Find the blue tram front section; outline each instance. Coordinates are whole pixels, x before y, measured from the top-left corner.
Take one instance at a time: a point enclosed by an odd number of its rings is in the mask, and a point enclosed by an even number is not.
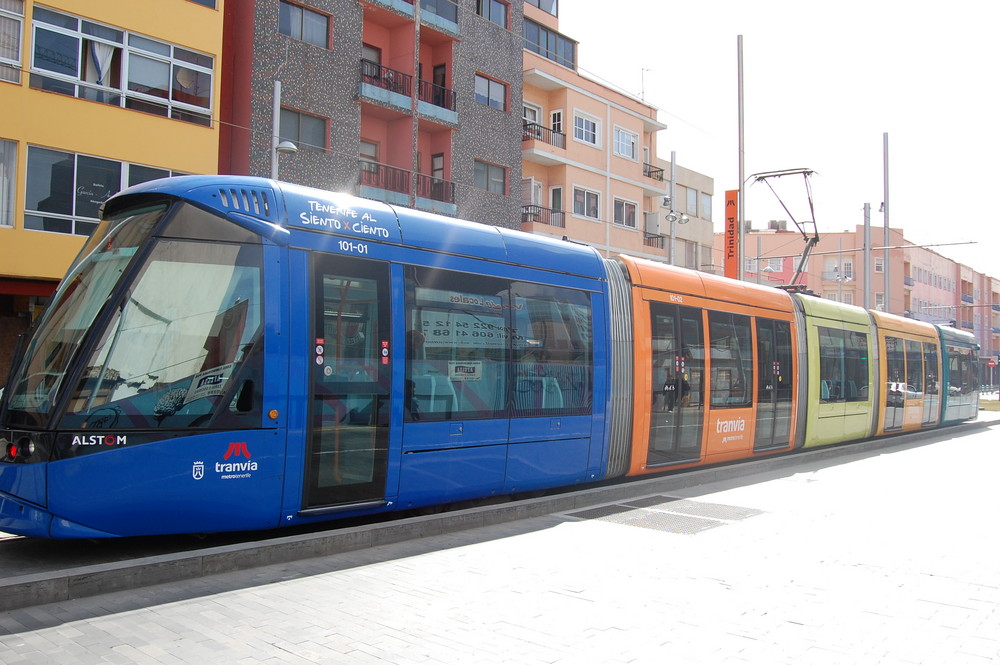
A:
[[[603,261],[590,248],[255,178],[197,176],[158,181],[132,188],[107,201],[104,220],[72,267],[11,375],[2,404],[3,458],[0,462],[0,530],[41,537],[93,537],[257,529],[577,483],[601,478],[606,471],[607,345],[607,295]]]

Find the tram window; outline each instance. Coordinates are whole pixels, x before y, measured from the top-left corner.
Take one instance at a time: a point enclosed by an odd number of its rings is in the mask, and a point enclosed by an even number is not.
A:
[[[711,401],[714,408],[748,407],[752,404],[753,372],[753,353],[750,322],[750,317],[725,312],[709,311],[709,327],[711,370]]]
[[[904,340],[895,337],[887,336],[885,340],[886,351],[885,355],[887,376],[887,406],[902,406],[904,395],[907,389],[906,378],[906,371],[905,348]]]
[[[222,411],[220,400],[227,396],[227,421],[250,413],[243,390],[252,396],[255,376],[259,385],[259,371],[245,366],[249,357],[260,363],[260,355],[252,352],[259,341],[261,324],[260,247],[254,246],[160,240],[156,245],[124,300],[116,308],[92,355],[86,362],[63,422],[63,427],[100,428],[207,427],[213,414]],[[243,424],[251,427],[254,418],[246,416]]]
[[[949,379],[948,391],[950,396],[967,395],[973,392],[977,382],[974,365],[972,361],[972,349],[948,346],[949,368],[948,381]]]
[[[512,285],[512,332],[514,409],[516,416],[587,414],[591,409],[592,343],[591,305],[587,294],[574,290],[530,283],[517,282]]]
[[[819,394],[821,402],[848,402],[867,401],[869,396],[868,345],[868,334],[819,326],[817,329],[820,353]]]
[[[938,362],[938,346],[932,343],[924,342],[923,345],[925,380],[925,392],[929,395],[935,395],[939,393],[939,389],[937,372]]]
[[[915,393],[907,397],[917,397],[922,396],[924,381],[922,361],[922,346],[919,341],[907,340],[905,342],[907,387],[907,391]]]
[[[406,414],[407,421],[445,420],[453,417],[470,418],[502,417],[506,416],[508,340],[510,331],[508,281],[477,275],[425,268],[412,268],[407,272]]]

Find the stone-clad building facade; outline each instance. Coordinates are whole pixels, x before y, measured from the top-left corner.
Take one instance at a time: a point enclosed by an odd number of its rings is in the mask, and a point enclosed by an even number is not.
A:
[[[297,144],[297,153],[279,155],[279,179],[331,190],[344,191],[392,203],[507,227],[520,227],[522,19],[522,3],[502,4],[502,16],[489,11],[490,3],[479,0],[311,0],[307,5],[278,0],[247,0],[225,4],[225,57],[222,74],[220,172],[266,176],[272,172],[275,81],[281,81],[279,138]]]

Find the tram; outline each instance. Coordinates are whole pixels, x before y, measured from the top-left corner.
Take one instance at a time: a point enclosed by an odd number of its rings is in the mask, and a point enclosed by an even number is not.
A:
[[[265,529],[535,491],[745,459],[975,419],[978,406],[977,346],[971,333],[629,257],[606,258],[586,246],[259,178],[228,176],[184,176],[140,184],[106,201],[98,227],[70,268],[37,327],[16,355],[0,405],[0,531],[44,538],[92,538]]]

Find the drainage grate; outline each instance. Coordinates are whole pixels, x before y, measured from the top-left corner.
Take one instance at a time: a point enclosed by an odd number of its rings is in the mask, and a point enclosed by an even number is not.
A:
[[[679,534],[693,534],[764,513],[756,509],[696,501],[663,495],[655,495],[627,501],[621,504],[609,504],[566,514],[570,517],[581,519],[595,519],[620,524]]]

